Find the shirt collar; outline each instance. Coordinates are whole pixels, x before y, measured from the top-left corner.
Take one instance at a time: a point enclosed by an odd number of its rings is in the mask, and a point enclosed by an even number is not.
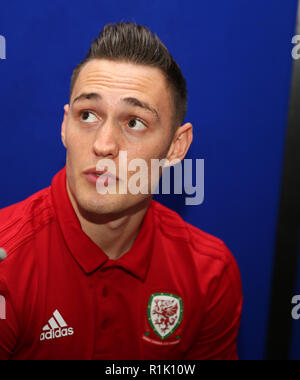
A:
[[[153,208],[154,200],[152,200],[143,220],[139,233],[131,249],[118,260],[110,260],[103,250],[96,245],[85,233],[82,229],[80,223],[69,198],[66,187],[66,166],[55,175],[52,181],[51,188],[53,202],[58,221],[59,226],[65,241],[73,257],[87,275],[104,266],[114,266],[121,267],[135,276],[144,281],[148,272],[153,252],[154,237],[155,231]]]

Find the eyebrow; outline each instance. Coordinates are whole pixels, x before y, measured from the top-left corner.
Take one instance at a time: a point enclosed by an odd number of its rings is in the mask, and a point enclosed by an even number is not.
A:
[[[140,101],[139,99],[132,97],[129,97],[121,99],[122,103],[126,103],[126,104],[141,108],[150,112],[156,117],[157,121],[160,121],[160,117],[158,111],[154,108],[150,106],[147,102]],[[75,102],[77,102],[85,100],[90,100],[90,99],[98,101],[102,100],[102,96],[100,94],[96,93],[83,93],[74,99],[72,104],[74,105]]]

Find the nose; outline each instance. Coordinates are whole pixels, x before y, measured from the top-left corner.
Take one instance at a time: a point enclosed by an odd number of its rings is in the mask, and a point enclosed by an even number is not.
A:
[[[94,152],[97,156],[101,157],[105,157],[110,156],[113,158],[117,156],[119,150],[118,133],[117,128],[114,124],[112,120],[107,119],[99,128],[97,131],[93,147]]]

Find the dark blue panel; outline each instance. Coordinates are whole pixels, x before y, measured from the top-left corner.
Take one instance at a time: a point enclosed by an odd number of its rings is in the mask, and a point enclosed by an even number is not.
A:
[[[60,129],[63,113],[63,105],[68,102],[69,82],[73,67],[84,57],[92,40],[106,23],[129,19],[148,26],[159,35],[181,66],[187,78],[190,98],[187,120],[194,124],[194,142],[188,158],[205,158],[205,202],[198,206],[184,206],[182,198],[161,199],[183,215],[186,220],[224,240],[234,253],[242,273],[245,299],[243,320],[239,342],[239,351],[242,359],[262,359],[265,346],[271,275],[279,195],[291,73],[291,40],[295,29],[297,0],[230,0],[200,1],[190,0],[116,1],[73,1],[57,0],[49,2],[11,0],[0,5],[0,35],[5,35],[7,42],[7,60],[0,62],[1,153],[1,175],[0,208],[13,203],[48,185],[54,173],[64,165],[65,153],[60,141]]]

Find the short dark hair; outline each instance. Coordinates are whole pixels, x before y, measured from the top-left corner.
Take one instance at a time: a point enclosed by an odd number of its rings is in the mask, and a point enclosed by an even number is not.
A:
[[[151,32],[147,27],[130,22],[121,22],[119,23],[111,23],[106,25],[92,44],[85,59],[74,68],[71,81],[70,97],[72,94],[75,83],[82,68],[85,64],[93,59],[106,59],[116,61],[122,61],[159,68],[165,77],[173,95],[174,112],[173,123],[174,130],[183,123],[187,110],[187,90],[186,81],[179,66],[171,55],[166,47],[160,40],[156,34]]]

